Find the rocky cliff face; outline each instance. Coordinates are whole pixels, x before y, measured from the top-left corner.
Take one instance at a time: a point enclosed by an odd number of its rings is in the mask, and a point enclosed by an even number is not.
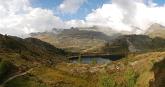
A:
[[[164,70],[165,66],[165,59],[155,64],[153,68],[154,74],[155,79],[150,82],[150,87],[165,87],[165,68]]]

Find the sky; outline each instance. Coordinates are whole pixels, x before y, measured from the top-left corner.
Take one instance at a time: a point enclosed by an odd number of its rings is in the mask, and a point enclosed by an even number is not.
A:
[[[111,3],[111,0],[86,0],[86,2],[82,4],[80,8],[73,14],[68,13],[66,14],[60,14],[57,9],[59,5],[60,4],[61,4],[63,0],[31,0],[32,6],[35,7],[39,7],[47,9],[51,9],[54,10],[54,14],[55,14],[64,20],[79,19],[84,19],[86,15],[90,13],[91,11],[100,7],[102,7],[103,4],[107,3]],[[153,2],[159,4],[157,5],[161,6],[165,4],[165,0],[153,0]],[[148,0],[145,0],[146,3]]]
[[[155,3],[158,3],[158,5],[164,5],[165,1],[165,0],[154,0]]]
[[[132,32],[138,34],[144,33],[152,24],[157,23],[162,25],[165,26],[165,0],[0,0],[0,33],[5,34],[7,34],[17,36],[24,36],[30,34],[28,33],[37,32],[51,31],[53,29],[51,28],[56,28],[60,29],[74,27],[86,27],[95,26],[108,27],[105,29],[112,29],[119,32],[127,31],[128,32]],[[99,31],[104,31],[103,29]]]
[[[64,20],[79,19],[84,19],[86,15],[90,13],[90,11],[91,13],[93,9],[96,9],[100,7],[105,3],[110,3],[110,0],[81,0],[84,1],[84,2],[77,11],[73,13],[67,12],[65,14],[58,11],[60,10],[56,9],[58,8],[59,4],[61,4],[63,0],[32,0],[31,2],[33,7],[39,7],[47,9],[51,9],[54,10],[54,14],[55,14]],[[69,0],[71,1],[73,0]],[[80,0],[76,0],[78,1]]]

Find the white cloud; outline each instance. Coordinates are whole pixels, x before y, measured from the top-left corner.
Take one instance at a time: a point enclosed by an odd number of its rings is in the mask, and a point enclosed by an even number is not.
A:
[[[86,27],[86,24],[84,20],[68,20],[70,21],[66,21],[66,25],[69,27]]]
[[[93,25],[104,26],[108,27],[112,27],[114,29],[118,29],[119,31],[126,30],[124,29],[130,30],[130,29],[127,25],[123,24],[124,15],[123,14],[122,9],[121,9],[115,4],[104,4],[102,7],[95,10],[91,13],[87,15],[86,20],[87,23],[92,26]]]
[[[40,32],[42,32],[46,30],[50,30],[55,27],[57,28],[61,28],[64,27],[64,22],[58,17],[54,16],[52,11],[44,9],[38,8],[36,8],[32,10],[27,14],[25,15],[25,19],[23,20],[22,21],[24,25],[22,26],[25,26],[29,29],[27,30],[28,32],[27,33],[35,31]],[[32,31],[28,31],[29,30],[33,30]]]
[[[0,0],[0,33],[14,35],[20,36],[25,35],[32,32],[40,32],[44,31],[49,30],[55,27],[58,28],[66,27],[63,25],[65,25],[64,23],[59,17],[55,16],[54,15],[52,11],[50,10],[38,8],[32,8],[30,5],[29,0]]]
[[[65,0],[59,5],[58,9],[63,13],[72,13],[70,14],[76,13],[81,6],[82,5],[88,0]]]
[[[143,33],[150,25],[154,23],[158,23],[162,25],[165,25],[165,6],[158,6],[150,0],[148,0],[150,4],[151,3],[153,4],[148,5],[144,4],[142,0],[112,0],[112,3],[110,4],[104,4],[102,7],[95,10],[86,16],[86,20],[85,22],[89,25],[96,25],[110,27],[118,31],[128,31],[134,33]],[[140,30],[136,28],[138,28],[142,29],[142,31],[138,31]]]
[[[33,8],[30,3],[29,0],[0,0],[0,33],[6,34],[15,35],[19,36],[28,34],[32,32],[39,32],[48,31],[52,29],[53,28],[61,28],[78,27],[82,27],[98,25],[99,26],[108,27],[110,28],[106,28],[106,32],[108,31],[107,29],[111,29],[111,28],[117,31],[128,31],[134,33],[141,33],[146,30],[150,25],[154,23],[158,23],[165,26],[165,5],[163,6],[158,6],[150,0],[146,0],[146,1],[151,4],[148,5],[144,4],[144,0],[112,0],[112,4],[105,4],[101,7],[94,10],[89,14],[85,17],[85,20],[74,20],[64,21],[59,18],[59,17],[55,16],[52,10],[45,9],[39,8]],[[63,4],[66,9],[63,8],[63,11],[61,8],[61,11],[74,13],[86,0],[64,0],[64,1],[61,5]],[[138,28],[142,29],[143,31],[139,31]],[[136,28],[138,29],[133,29]],[[99,30],[102,31],[104,30]]]

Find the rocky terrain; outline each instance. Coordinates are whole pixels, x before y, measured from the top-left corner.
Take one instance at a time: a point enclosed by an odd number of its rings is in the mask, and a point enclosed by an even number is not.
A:
[[[164,75],[165,71],[165,68],[164,70],[165,64],[165,59],[164,59],[158,63],[155,64],[152,70],[154,71],[154,76],[155,80],[150,81],[150,86],[153,87],[164,87],[165,86],[164,82],[165,84],[165,73]]]

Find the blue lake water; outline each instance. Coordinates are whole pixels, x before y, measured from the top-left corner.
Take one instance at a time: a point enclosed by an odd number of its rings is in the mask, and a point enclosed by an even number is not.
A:
[[[99,64],[110,63],[111,61],[115,61],[123,58],[124,57],[126,56],[122,54],[117,54],[115,55],[94,55],[92,56],[88,55],[84,56],[84,55],[79,58],[78,56],[73,57],[69,58],[70,62],[73,63],[77,63],[92,64],[94,63]]]
[[[71,62],[74,63],[78,63],[89,64],[93,64],[94,63],[99,64],[110,63],[111,61],[111,60],[107,58],[96,57],[90,58],[92,57],[84,57],[80,59],[79,58],[75,59],[72,59]]]

